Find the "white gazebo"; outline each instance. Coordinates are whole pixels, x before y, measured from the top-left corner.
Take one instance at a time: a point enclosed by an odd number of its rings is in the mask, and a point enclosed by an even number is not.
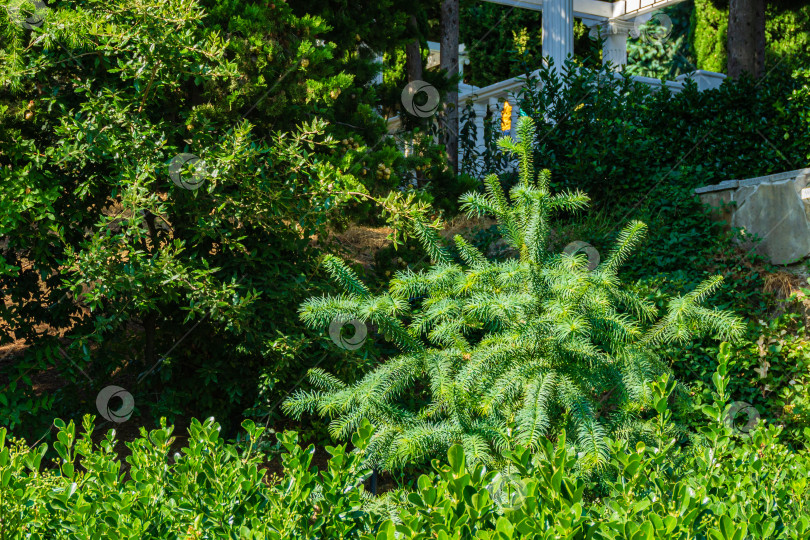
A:
[[[643,24],[650,20],[662,8],[680,3],[686,0],[621,0],[613,2],[601,0],[481,0],[503,5],[543,12],[542,23],[542,41],[543,57],[552,59],[554,68],[561,69],[566,59],[574,54],[574,19],[579,18],[589,27],[591,36],[603,38],[603,63],[610,63],[614,66],[616,78],[622,76],[620,72],[627,63],[627,41],[630,36],[638,37]],[[472,101],[478,126],[479,146],[483,145],[483,124],[487,111],[500,115],[505,102],[511,102],[512,131],[516,125],[520,109],[514,105],[525,82],[524,77],[515,77],[481,88],[465,84],[459,84],[459,105]],[[632,76],[632,79],[658,89],[665,86],[676,94],[685,87],[686,79],[693,79],[700,91],[717,88],[727,76],[720,73],[698,70],[691,73],[681,75],[670,81],[663,81],[649,77]],[[469,63],[468,54],[469,46],[459,45],[459,70]],[[398,116],[388,119],[389,132],[394,133],[400,129],[401,121]],[[431,57],[438,58],[439,44],[429,42]],[[407,156],[410,145],[406,143],[404,149]]]
[[[543,28],[543,55],[553,58],[555,67],[562,66],[565,59],[573,53],[573,32],[574,18],[580,18],[591,30],[592,34],[596,35],[597,29],[601,30],[600,35],[606,38],[603,49],[603,62],[610,61],[619,68],[627,63],[627,39],[640,25],[649,20],[654,12],[662,8],[680,3],[686,0],[622,0],[615,2],[599,0],[483,0],[488,2],[543,12],[542,24]]]

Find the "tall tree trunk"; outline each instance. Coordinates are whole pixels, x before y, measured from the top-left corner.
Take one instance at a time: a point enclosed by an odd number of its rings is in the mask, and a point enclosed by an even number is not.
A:
[[[766,19],[766,8],[767,0],[757,0],[756,5],[756,12],[755,19],[756,23],[755,28],[756,35],[755,50],[755,63],[757,71],[756,74],[757,77],[764,76],[765,72],[765,61],[766,39],[765,33]]]
[[[441,11],[441,30],[440,67],[447,73],[448,77],[456,77],[458,73],[459,25],[459,0],[443,0]],[[449,163],[457,174],[458,170],[458,97],[457,86],[446,94],[445,110],[443,116],[445,144]]]
[[[423,70],[419,35],[418,22],[415,15],[410,15],[409,25],[414,33],[415,39],[406,45],[406,69],[409,83],[423,78]]]
[[[728,42],[728,75],[732,78],[737,79],[745,72],[755,77],[760,77],[764,73],[765,25],[765,0],[730,0],[729,7]]]

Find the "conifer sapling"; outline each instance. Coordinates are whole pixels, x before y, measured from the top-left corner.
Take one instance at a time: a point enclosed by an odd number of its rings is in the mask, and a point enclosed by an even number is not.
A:
[[[485,178],[485,193],[472,192],[462,196],[463,207],[470,216],[495,216],[504,239],[520,254],[516,259],[494,262],[458,235],[454,240],[462,264],[455,262],[433,231],[415,231],[435,262],[424,272],[398,271],[385,293],[373,295],[352,270],[336,257],[326,257],[325,266],[342,289],[342,295],[308,299],[300,309],[302,320],[313,328],[327,328],[332,320],[354,318],[375,324],[401,351],[350,386],[321,369],[310,370],[309,377],[315,389],[297,392],[283,404],[285,411],[296,416],[311,411],[331,419],[330,432],[345,440],[367,419],[377,428],[367,450],[372,463],[382,469],[396,469],[407,463],[443,455],[455,442],[462,445],[468,460],[498,466],[501,452],[519,444],[535,449],[563,428],[575,435],[574,444],[589,464],[598,465],[607,460],[607,437],[623,433],[651,403],[650,384],[668,369],[654,354],[654,344],[693,339],[697,334],[711,333],[724,340],[737,338],[743,327],[732,314],[701,305],[721,283],[720,275],[706,280],[692,292],[670,300],[665,314],[618,279],[617,271],[643,239],[647,226],[635,220],[622,229],[610,254],[592,271],[584,254],[555,254],[548,249],[552,215],[586,207],[589,198],[581,192],[550,193],[548,171],[536,173],[532,162],[533,120],[522,116],[519,125],[519,142],[503,137],[498,144],[519,158],[520,182],[506,195],[496,175]],[[422,406],[411,406],[406,398],[420,392],[430,396]]]

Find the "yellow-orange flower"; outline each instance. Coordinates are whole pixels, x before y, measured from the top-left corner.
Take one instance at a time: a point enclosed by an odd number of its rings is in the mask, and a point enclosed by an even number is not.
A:
[[[511,128],[512,117],[511,119],[512,105],[506,100],[503,107],[501,117],[501,131],[509,131]]]

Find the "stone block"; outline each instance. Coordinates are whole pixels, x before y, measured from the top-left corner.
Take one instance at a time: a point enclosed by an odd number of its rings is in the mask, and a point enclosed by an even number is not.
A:
[[[732,214],[732,227],[742,227],[747,233],[758,236],[762,241],[755,247],[759,253],[766,256],[775,264],[789,264],[802,259],[810,253],[810,227],[802,200],[797,195],[792,181],[760,184]]]
[[[714,219],[723,221],[735,228],[741,228],[748,234],[760,238],[755,249],[775,264],[788,264],[796,262],[810,255],[810,169],[801,169],[761,177],[726,181],[716,185],[695,189],[701,200],[715,209],[712,215]]]

